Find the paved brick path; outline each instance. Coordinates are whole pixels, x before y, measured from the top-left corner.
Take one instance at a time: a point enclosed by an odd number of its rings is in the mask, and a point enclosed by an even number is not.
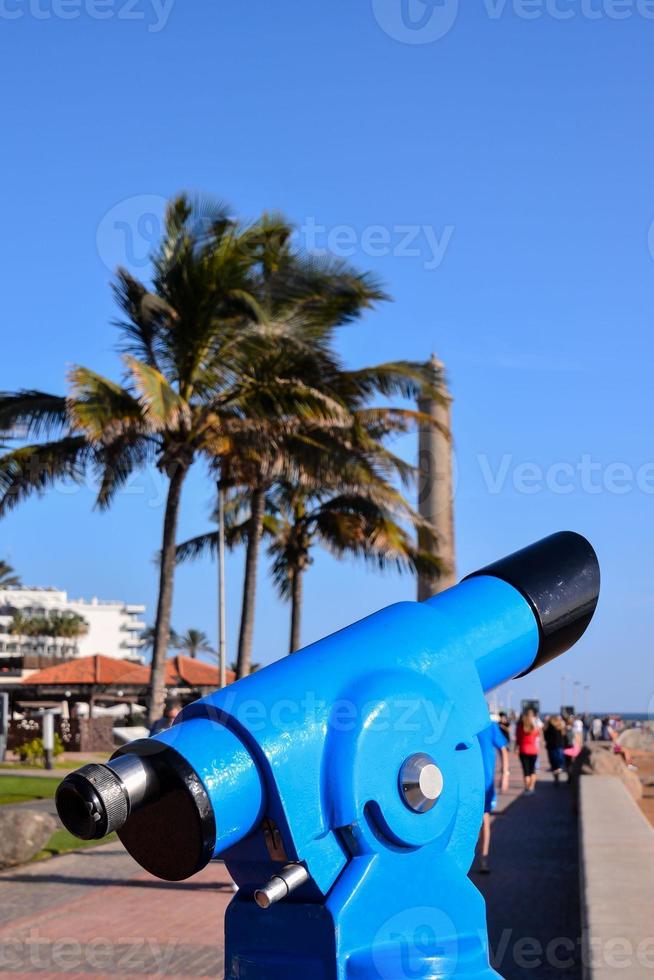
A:
[[[223,915],[232,894],[229,877],[221,864],[212,864],[189,883],[172,884],[160,882],[141,870],[117,843],[78,852],[0,874],[0,971],[24,977],[60,977],[63,973],[82,977],[163,975],[222,977],[223,955]]]
[[[180,977],[223,976],[223,915],[233,892],[224,866],[214,863],[190,882],[171,884],[160,882],[141,870],[118,844],[111,844],[0,873],[0,970],[16,976],[46,978],[69,974],[79,977],[170,975]],[[580,977],[577,837],[568,785],[554,786],[544,767],[534,798],[522,798],[517,762],[513,756],[511,791],[501,799],[493,830],[491,875],[472,877],[488,900],[490,937],[497,971],[508,980],[576,980]],[[553,939],[564,943],[551,947]]]
[[[498,812],[494,819],[491,843],[491,872],[488,876],[472,874],[472,878],[487,899],[489,934],[495,969],[508,980],[579,980],[581,972],[578,842],[576,818],[573,814],[570,788],[565,782],[556,787],[543,757],[535,796],[527,798],[523,796],[518,759],[512,754],[511,767],[512,773],[509,793],[500,798]]]

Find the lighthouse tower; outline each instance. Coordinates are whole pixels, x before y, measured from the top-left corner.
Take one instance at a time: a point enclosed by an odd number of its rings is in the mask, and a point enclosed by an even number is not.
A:
[[[418,599],[421,601],[457,583],[454,528],[452,440],[451,435],[451,412],[452,398],[447,386],[443,364],[433,354],[429,363],[433,372],[434,386],[441,395],[437,398],[426,396],[418,399],[419,411],[433,419],[435,424],[421,426],[419,432],[419,483],[418,512],[435,528],[435,535],[423,528],[419,532],[418,537],[420,548],[439,556],[445,568],[439,578],[421,575],[418,580]]]

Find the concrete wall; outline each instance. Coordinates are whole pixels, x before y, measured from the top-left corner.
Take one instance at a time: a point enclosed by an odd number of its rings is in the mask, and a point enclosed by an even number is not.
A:
[[[654,980],[654,830],[617,776],[593,775],[580,777],[579,789],[580,862],[583,940],[584,980]]]

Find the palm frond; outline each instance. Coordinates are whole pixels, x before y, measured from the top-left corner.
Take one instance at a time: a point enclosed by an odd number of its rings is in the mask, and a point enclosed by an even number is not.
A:
[[[217,531],[214,531],[196,536],[183,542],[176,547],[176,561],[181,564],[187,561],[193,561],[206,556],[210,556],[214,557],[217,553],[219,536]]]
[[[140,394],[140,404],[144,415],[154,430],[173,429],[190,420],[190,410],[188,404],[175,390],[167,379],[155,368],[132,357],[126,357],[126,363],[136,388]]]
[[[21,585],[20,577],[14,573],[14,569],[4,560],[0,560],[0,588],[17,587]]]
[[[53,442],[30,445],[16,449],[0,457],[0,517],[35,492],[42,493],[61,480],[82,481],[90,453],[88,442],[81,436],[69,436]]]
[[[41,438],[66,427],[67,422],[66,399],[62,396],[58,396],[35,390],[22,390],[15,393],[7,392],[0,393],[0,432],[12,439],[20,439]]]
[[[378,393],[386,396],[395,395],[412,399],[425,396],[437,402],[446,403],[446,398],[442,389],[442,379],[435,376],[433,364],[408,361],[393,361],[352,371],[345,372],[345,381],[354,385],[360,397],[368,398]]]
[[[91,444],[108,442],[129,431],[145,429],[144,416],[138,401],[126,388],[84,367],[77,366],[70,369],[69,376],[71,391],[68,401],[68,410],[72,425],[83,433]]]
[[[138,433],[129,433],[95,449],[93,460],[95,469],[99,476],[99,485],[95,505],[102,510],[106,510],[112,503],[116,495],[126,484],[134,472],[154,460],[156,452],[155,444],[148,438]]]
[[[166,300],[147,289],[143,283],[136,279],[125,269],[119,268],[112,289],[116,303],[123,312],[125,319],[113,321],[122,333],[119,348],[123,353],[137,358],[153,367],[158,369],[160,359],[165,357],[165,331],[169,320],[175,318],[175,312]]]

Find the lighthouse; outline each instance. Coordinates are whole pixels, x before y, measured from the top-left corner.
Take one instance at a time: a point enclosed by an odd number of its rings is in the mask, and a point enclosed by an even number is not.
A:
[[[433,354],[429,363],[433,377],[433,386],[439,394],[435,398],[431,392],[418,399],[418,407],[421,413],[428,416],[433,422],[421,424],[419,430],[419,456],[418,460],[419,476],[418,511],[435,531],[423,528],[418,531],[418,539],[421,549],[439,557],[443,566],[442,574],[436,578],[421,574],[418,579],[418,600],[422,601],[457,583],[455,550],[451,421],[452,396],[448,390],[443,363]]]

